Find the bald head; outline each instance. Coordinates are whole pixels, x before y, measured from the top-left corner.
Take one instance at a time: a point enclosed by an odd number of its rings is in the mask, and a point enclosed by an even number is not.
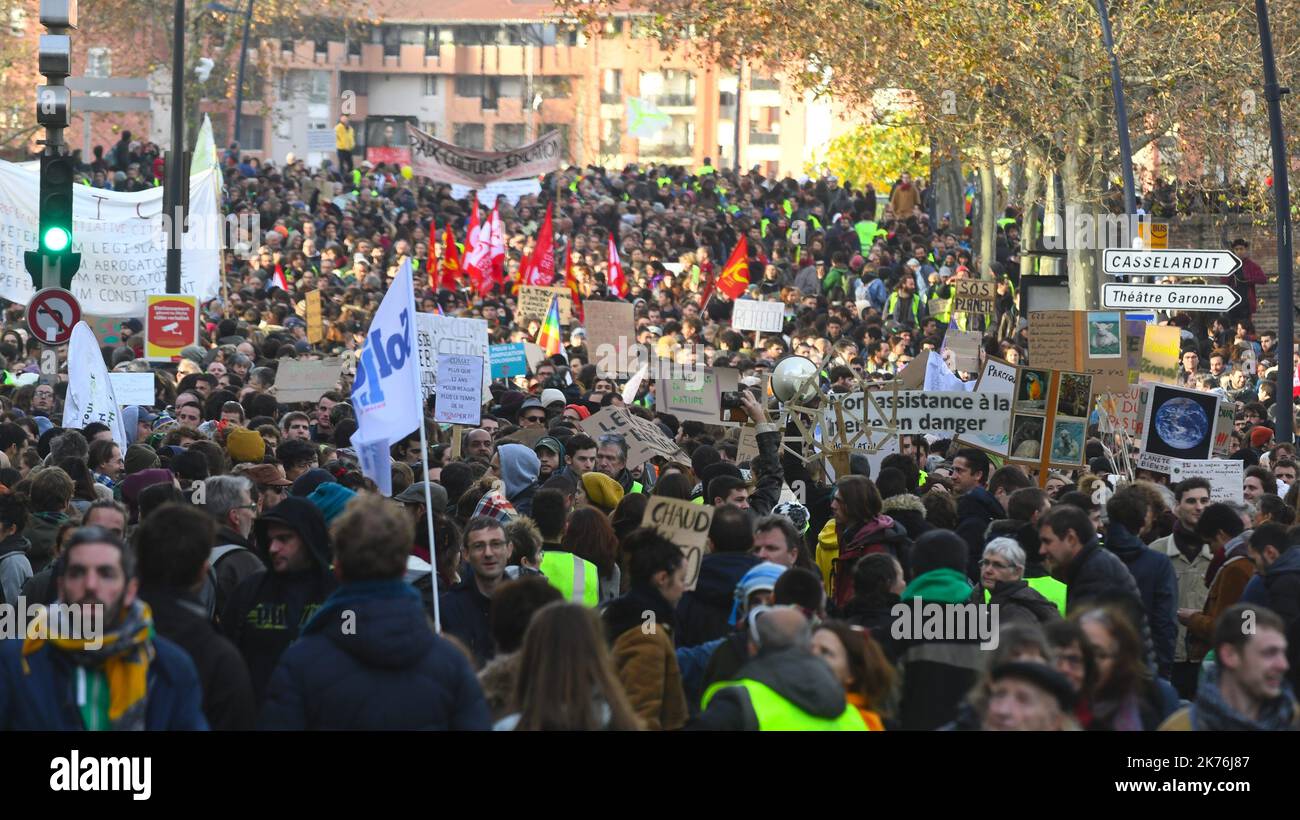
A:
[[[800,610],[792,607],[779,607],[765,612],[758,618],[756,626],[758,642],[755,654],[763,655],[783,650],[797,648],[806,650],[810,648],[812,632],[810,623]]]

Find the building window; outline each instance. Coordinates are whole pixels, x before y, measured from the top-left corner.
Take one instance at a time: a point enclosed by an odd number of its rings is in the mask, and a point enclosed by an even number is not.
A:
[[[111,49],[104,47],[93,47],[86,50],[87,58],[85,72],[85,77],[105,78],[111,76]]]
[[[424,88],[423,93],[426,97],[438,95],[438,88],[440,81],[440,75],[432,74],[426,74],[423,79]]]
[[[309,82],[307,86],[308,102],[314,104],[327,104],[330,100],[331,90],[330,85],[331,73],[327,71],[309,71]]]
[[[368,94],[368,74],[356,72],[342,72],[340,75],[340,91],[343,92],[351,91],[354,95],[360,96],[364,96]]]
[[[548,124],[546,127],[548,131],[555,130],[559,132],[560,148],[560,154],[561,158],[567,161],[571,158],[570,149],[570,126],[566,124],[558,124],[552,125]]]
[[[379,36],[383,45],[383,53],[385,57],[390,56],[398,56],[400,52],[402,29],[397,26],[385,26],[377,30],[377,36]]]
[[[346,41],[347,49],[347,53],[349,57],[360,57],[362,53],[362,41],[355,39],[350,38]]]
[[[543,100],[558,99],[568,99],[572,92],[572,85],[571,78],[566,76],[547,76],[543,77],[535,77],[533,81],[533,93],[527,95],[529,99],[525,100],[526,105],[531,105],[533,97],[540,94]]]
[[[509,99],[524,99],[525,91],[525,86],[524,77],[520,76],[502,76],[498,78],[493,78],[499,80],[496,96],[500,96]]]
[[[497,109],[497,100],[502,95],[518,97],[522,94],[522,77],[496,77],[477,75],[458,75],[455,79],[455,96],[468,98],[479,97],[483,109],[492,110]]]
[[[262,117],[250,115],[242,115],[240,119],[240,149],[256,151],[264,150],[264,121]]]
[[[499,151],[521,147],[525,144],[526,136],[526,125],[522,124],[496,124],[493,129],[493,151]]]
[[[281,52],[291,54],[295,48],[295,41],[292,39],[281,39]]]
[[[459,97],[470,98],[483,96],[483,91],[486,84],[484,75],[459,75],[455,77],[455,95]]]
[[[454,126],[453,143],[459,147],[477,150],[484,150],[485,142],[485,126],[481,123],[459,123]]]
[[[438,123],[433,121],[420,122],[419,128],[427,134],[436,137],[438,136]]]

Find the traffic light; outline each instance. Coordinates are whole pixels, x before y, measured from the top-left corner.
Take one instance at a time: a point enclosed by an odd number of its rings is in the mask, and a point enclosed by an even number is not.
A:
[[[26,266],[37,288],[52,286],[55,282],[46,280],[45,273],[47,266],[58,276],[58,286],[68,289],[79,267],[81,254],[72,251],[73,225],[73,159],[67,155],[52,155],[42,154],[39,199],[38,251],[25,254]]]

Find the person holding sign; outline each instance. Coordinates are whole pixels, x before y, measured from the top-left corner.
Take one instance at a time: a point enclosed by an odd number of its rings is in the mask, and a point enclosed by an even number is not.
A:
[[[653,528],[641,528],[623,540],[624,553],[632,555],[628,565],[630,584],[628,593],[612,602],[603,611],[602,618],[610,640],[616,672],[633,708],[648,730],[674,730],[684,726],[688,717],[688,708],[675,652],[676,606],[685,591],[686,563],[682,550]]]

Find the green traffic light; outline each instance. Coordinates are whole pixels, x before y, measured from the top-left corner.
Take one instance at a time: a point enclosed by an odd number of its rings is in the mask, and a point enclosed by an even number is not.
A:
[[[43,246],[46,250],[54,252],[60,252],[67,249],[70,243],[70,235],[68,231],[61,227],[51,227],[45,233],[43,239]]]

